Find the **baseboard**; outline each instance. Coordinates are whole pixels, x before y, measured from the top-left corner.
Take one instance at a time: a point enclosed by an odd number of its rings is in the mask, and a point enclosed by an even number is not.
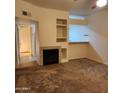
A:
[[[93,62],[100,63],[100,64],[109,65],[102,62],[91,59],[90,59],[86,57],[83,58],[81,58],[69,59],[69,61],[76,60],[89,60]]]

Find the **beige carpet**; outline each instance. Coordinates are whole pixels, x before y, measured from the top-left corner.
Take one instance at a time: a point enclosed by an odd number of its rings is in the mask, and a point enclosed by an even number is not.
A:
[[[16,93],[107,93],[108,89],[107,83],[108,81],[108,68],[106,65],[98,63],[95,62],[87,59],[82,59],[78,60],[73,60],[67,63],[61,64],[50,65],[41,67],[42,66],[37,66],[29,68],[22,69],[20,70],[16,70]]]

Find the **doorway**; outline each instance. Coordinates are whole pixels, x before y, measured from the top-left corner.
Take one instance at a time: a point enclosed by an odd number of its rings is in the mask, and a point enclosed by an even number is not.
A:
[[[37,41],[36,35],[37,37],[37,23],[33,21],[21,19],[16,19],[16,39],[15,37],[16,41],[16,68],[25,67],[26,67],[34,65],[38,63],[38,57],[36,49],[37,47],[37,43],[36,39]]]

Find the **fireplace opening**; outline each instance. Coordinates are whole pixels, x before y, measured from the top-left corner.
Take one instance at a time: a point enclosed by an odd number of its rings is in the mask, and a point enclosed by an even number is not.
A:
[[[47,65],[60,63],[59,62],[59,49],[46,49],[48,50],[44,49],[43,52],[43,65]]]

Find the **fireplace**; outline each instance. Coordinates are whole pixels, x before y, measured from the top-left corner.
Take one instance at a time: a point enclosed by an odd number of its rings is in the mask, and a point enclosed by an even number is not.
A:
[[[57,64],[59,63],[59,49],[43,49],[43,65]]]

